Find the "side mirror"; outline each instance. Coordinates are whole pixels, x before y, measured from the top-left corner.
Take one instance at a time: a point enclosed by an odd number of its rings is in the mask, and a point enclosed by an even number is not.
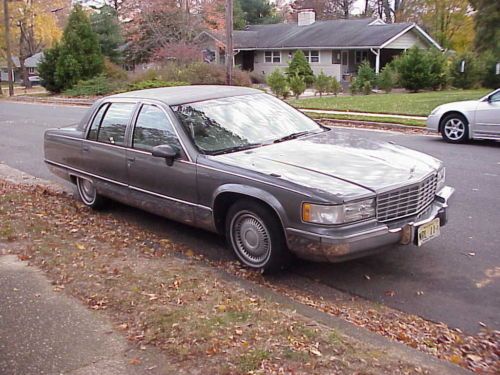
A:
[[[152,154],[154,157],[158,157],[163,158],[165,159],[168,166],[172,166],[175,158],[179,155],[179,152],[170,145],[157,145],[159,146],[155,146],[152,150]]]

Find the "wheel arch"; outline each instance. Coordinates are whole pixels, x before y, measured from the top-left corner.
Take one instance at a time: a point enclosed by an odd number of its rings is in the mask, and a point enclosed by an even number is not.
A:
[[[446,117],[453,114],[462,116],[466,119],[468,128],[469,128],[468,135],[469,140],[471,137],[471,130],[470,128],[471,120],[470,116],[466,113],[458,110],[449,110],[445,112],[444,112],[441,117],[439,121],[439,125],[438,130],[439,133],[442,133],[442,129],[444,125],[444,121]]]
[[[212,205],[213,209],[214,224],[218,233],[224,234],[226,217],[228,211],[232,204],[241,199],[250,199],[258,202],[269,208],[279,220],[284,234],[285,232],[286,217],[285,210],[281,203],[270,193],[261,189],[237,184],[228,184],[220,187],[215,191]]]

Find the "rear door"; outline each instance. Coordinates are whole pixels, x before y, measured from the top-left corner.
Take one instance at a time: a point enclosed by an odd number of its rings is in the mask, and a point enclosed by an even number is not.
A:
[[[474,136],[484,138],[492,138],[496,139],[500,138],[500,90],[490,96],[490,100],[480,101],[477,107],[475,115],[475,119]]]
[[[197,205],[196,182],[196,165],[190,161],[189,157],[183,148],[173,125],[162,107],[156,104],[142,104],[136,117],[132,135],[132,146],[127,152],[127,163],[130,193],[135,205],[175,220],[194,225],[194,209]],[[152,156],[152,148],[159,145],[169,145],[177,150],[179,154],[173,165],[169,166],[164,158]]]
[[[95,182],[98,190],[101,194],[108,195],[112,194],[117,200],[126,200],[128,180],[126,164],[127,127],[131,120],[136,107],[136,102],[114,102],[103,104],[96,112],[94,116],[86,139],[83,143],[82,149],[83,157],[83,166],[84,170]]]

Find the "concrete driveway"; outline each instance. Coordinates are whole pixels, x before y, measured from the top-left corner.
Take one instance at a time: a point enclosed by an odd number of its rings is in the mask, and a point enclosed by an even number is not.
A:
[[[292,281],[297,273],[335,288],[435,321],[441,321],[470,333],[478,332],[481,323],[495,329],[500,329],[500,206],[500,143],[490,142],[478,142],[462,145],[445,144],[439,137],[340,128],[336,131],[357,133],[362,137],[386,140],[430,154],[444,161],[447,167],[447,183],[457,189],[450,213],[450,222],[442,231],[442,236],[421,248],[411,247],[393,248],[382,254],[358,260],[337,264],[320,264],[300,261],[289,271],[279,278]],[[13,167],[42,178],[60,181],[49,173],[43,163],[43,131],[47,128],[72,123],[79,120],[86,108],[63,106],[12,103],[0,101],[0,160]],[[232,256],[217,236],[179,224],[118,204],[114,210],[116,214],[175,239],[212,258],[228,258]]]

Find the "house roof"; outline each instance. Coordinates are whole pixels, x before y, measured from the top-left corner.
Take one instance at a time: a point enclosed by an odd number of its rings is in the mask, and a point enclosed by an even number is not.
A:
[[[35,54],[30,57],[26,58],[25,62],[25,66],[28,68],[33,67],[33,68],[37,67],[43,57],[43,52],[40,52]],[[20,68],[20,61],[18,57],[16,56],[12,56],[12,60],[15,68]],[[5,68],[7,67],[7,62],[3,58],[1,62],[0,60],[0,67]]]
[[[331,48],[340,47],[344,48],[355,47],[381,48],[389,41],[413,29],[420,33],[423,38],[438,48],[441,48],[429,35],[413,23],[402,23],[386,24],[365,18],[365,19],[336,20],[318,21],[306,26],[299,26],[295,23],[285,23],[265,25],[252,25],[241,31],[235,31],[233,35],[234,49],[269,49],[292,48]],[[207,33],[223,43],[224,38],[212,33]]]

